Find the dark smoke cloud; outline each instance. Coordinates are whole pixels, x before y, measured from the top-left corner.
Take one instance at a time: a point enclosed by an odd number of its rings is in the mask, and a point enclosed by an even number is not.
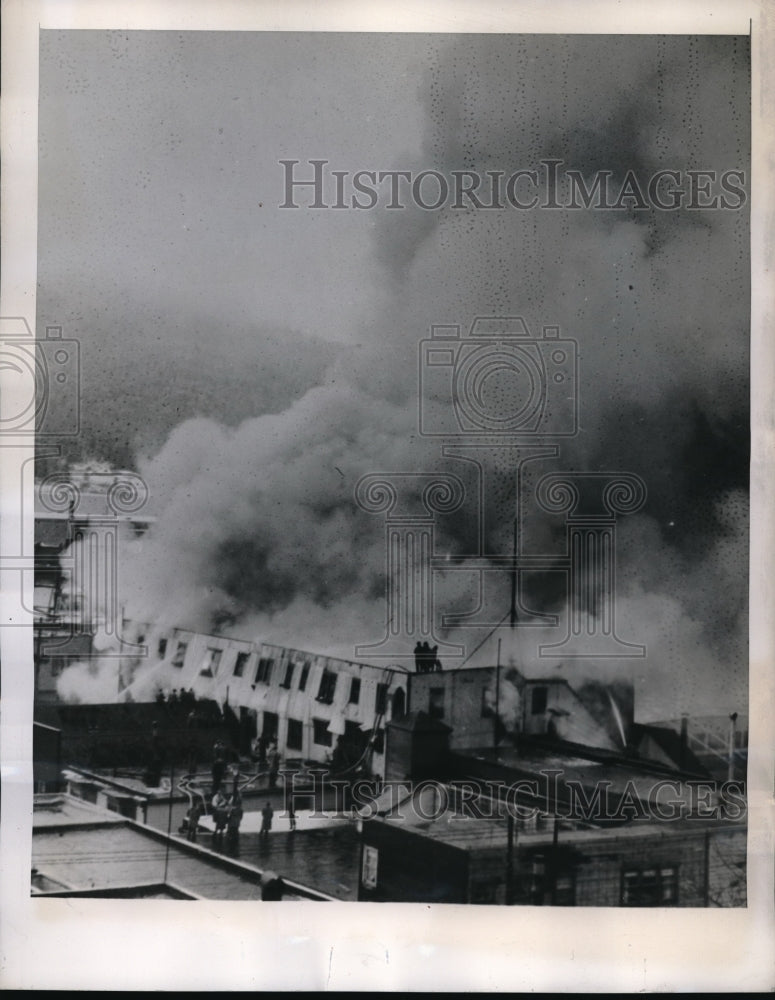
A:
[[[538,469],[621,470],[639,473],[650,488],[646,509],[620,525],[621,627],[650,650],[639,676],[651,712],[663,712],[702,693],[715,707],[739,707],[746,690],[748,366],[748,212],[441,211],[282,213],[268,205],[253,217],[260,263],[312,239],[321,253],[286,280],[288,309],[310,308],[309,332],[238,347],[240,327],[230,318],[222,370],[197,371],[193,361],[179,369],[191,392],[169,391],[174,408],[155,418],[163,393],[145,347],[136,360],[142,371],[132,411],[150,399],[151,424],[174,429],[160,448],[142,432],[137,414],[127,424],[160,517],[150,541],[126,564],[127,607],[138,616],[199,628],[221,627],[348,656],[357,642],[378,638],[383,619],[384,541],[382,521],[357,510],[351,497],[360,475],[381,470],[462,470],[417,434],[417,344],[432,323],[468,323],[477,315],[522,315],[535,335],[554,323],[579,346],[581,434]],[[630,169],[645,181],[655,169],[748,169],[748,40],[717,37],[536,36],[513,38],[490,36],[390,39],[390,58],[376,59],[367,39],[337,37],[324,48],[298,39],[319,57],[313,66],[298,61],[290,97],[266,79],[262,84],[283,109],[303,89],[307,105],[284,123],[272,155],[329,156],[341,168],[510,170],[536,167],[548,156],[586,174],[611,170],[613,187]],[[453,560],[471,548],[472,509],[441,520],[437,544]],[[365,75],[358,119],[325,111],[319,93],[344,94],[354,66]],[[488,540],[509,552],[513,509],[506,471],[492,481],[503,503]],[[357,134],[382,113],[398,126],[380,164]],[[555,577],[537,574],[528,580],[528,604],[562,609],[564,597]],[[556,551],[564,536],[561,521],[531,517],[529,543],[535,551]],[[472,598],[460,576],[451,575],[439,592],[455,609]],[[350,161],[333,155],[327,128],[346,138]],[[535,660],[533,633],[513,655]],[[200,327],[188,350],[192,360],[207,342]],[[321,338],[310,332],[316,302]],[[299,146],[285,148],[293,125]],[[477,661],[493,661],[490,642]],[[267,328],[257,299],[254,319]],[[214,245],[202,234],[201,255]]]

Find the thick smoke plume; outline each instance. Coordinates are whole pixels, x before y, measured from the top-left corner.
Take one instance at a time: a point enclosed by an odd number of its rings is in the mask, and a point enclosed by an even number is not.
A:
[[[108,703],[116,701],[120,691],[119,677],[120,665],[118,659],[97,657],[84,661],[80,661],[70,664],[62,673],[57,681],[57,695],[66,702]]]
[[[549,323],[579,342],[581,433],[539,469],[637,472],[649,486],[647,507],[619,526],[617,613],[622,637],[648,646],[648,657],[635,665],[639,715],[745,708],[747,648],[748,276],[747,211],[438,211],[407,210],[369,213],[376,273],[370,311],[341,309],[352,346],[327,359],[320,382],[278,411],[249,417],[232,426],[195,416],[180,421],[156,453],[138,455],[137,467],[150,486],[156,523],[142,545],[122,552],[122,596],[128,616],[152,623],[224,631],[352,658],[354,644],[378,640],[384,623],[384,524],[354,504],[353,488],[362,474],[383,471],[462,471],[417,431],[417,345],[432,323],[469,323],[477,315],[521,315],[536,336]],[[514,170],[553,156],[590,178],[603,169],[620,181],[628,169],[645,179],[658,169],[747,169],[747,39],[536,37],[520,39],[483,36],[430,43],[421,94],[425,137],[400,163],[402,169]],[[455,561],[469,551],[476,512],[469,507],[438,521],[438,551]],[[564,610],[565,596],[549,578],[526,580],[528,602],[541,610]],[[558,551],[563,525],[533,516],[528,544],[536,551]],[[438,600],[455,611],[469,596],[464,578],[451,575]],[[488,541],[509,553],[513,511],[505,507]],[[538,632],[519,629],[520,658],[536,660]],[[257,383],[265,379],[260,345],[234,365],[255,365]],[[495,661],[493,638],[468,665]],[[472,649],[483,636],[460,632],[450,637]],[[294,365],[291,349],[273,360],[279,373]],[[333,213],[321,214],[317,226],[333,225]],[[508,611],[508,586],[504,583],[502,612]]]

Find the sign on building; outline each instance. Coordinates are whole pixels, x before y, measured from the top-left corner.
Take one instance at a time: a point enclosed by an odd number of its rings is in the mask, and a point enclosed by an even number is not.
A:
[[[377,885],[378,857],[378,850],[371,846],[364,846],[362,865],[361,881],[364,888],[372,889],[376,889]]]

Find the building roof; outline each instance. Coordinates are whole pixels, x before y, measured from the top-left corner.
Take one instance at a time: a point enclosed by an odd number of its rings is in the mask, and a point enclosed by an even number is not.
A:
[[[344,667],[367,671],[372,675],[379,675],[386,683],[395,677],[405,677],[414,673],[399,663],[381,664],[360,661],[319,651],[315,652],[277,643],[257,636],[250,637],[238,635],[231,631],[220,633],[199,631],[181,626],[175,626],[158,630],[152,622],[128,619],[124,624],[141,633],[152,633],[162,637],[171,636],[178,640],[189,642],[199,638],[215,649],[232,649],[281,659],[298,664],[306,661],[333,669]],[[264,693],[278,687],[284,692],[279,675],[273,675]]]
[[[171,840],[168,852],[166,838],[126,820],[114,823],[78,824],[36,828],[33,833],[32,864],[39,872],[73,889],[112,889],[122,886],[171,882],[205,898],[227,900],[261,900],[261,872],[243,874],[209,858],[203,849],[184,850]]]
[[[119,816],[79,798],[65,794],[39,794],[34,796],[32,825],[34,831],[43,828],[67,826],[74,824],[114,824],[122,821]]]
[[[635,724],[633,728],[633,741],[639,741],[649,736],[661,751],[681,770],[701,774],[707,773],[705,767],[682,739],[679,733],[671,728],[650,724]]]
[[[451,727],[440,720],[434,718],[422,711],[408,713],[401,716],[395,717],[387,724],[391,726],[405,731],[414,732],[441,732],[448,733],[452,731]]]
[[[690,732],[700,730],[719,731],[727,738],[731,721],[731,714],[686,715],[686,720]],[[684,717],[670,719],[650,720],[648,724],[679,730]],[[747,712],[734,712],[737,730],[747,730],[749,721]]]
[[[234,900],[261,899],[261,875],[272,870],[280,875],[293,895],[296,888],[300,898],[356,899],[359,846],[357,830],[353,822],[323,829],[291,831],[277,828],[284,822],[277,809],[274,831],[263,840],[257,833],[240,833],[238,855],[233,858],[213,848],[212,836],[202,832],[194,845],[175,835],[168,840],[164,832],[132,821],[69,795],[47,795],[34,797],[32,861],[38,893],[58,891],[112,895],[130,894],[129,889],[166,886],[173,892],[209,899]]]
[[[149,883],[94,889],[78,889],[68,888],[45,877],[33,874],[33,895],[44,894],[48,897],[113,898],[136,899],[197,899],[202,897],[169,883]]]
[[[360,844],[358,832],[354,823],[350,822],[318,829],[298,830],[292,834],[288,829],[288,822],[276,810],[272,833],[262,839],[258,833],[240,833],[239,858],[263,870],[270,869],[281,875],[284,880],[296,882],[341,901],[353,901],[357,900]],[[209,838],[201,837],[202,842],[207,843]]]
[[[579,756],[570,748],[541,746],[524,742],[517,746],[505,746],[458,752],[454,755],[455,773],[462,777],[473,777],[492,780],[496,778],[512,784],[522,781],[533,781],[538,789],[538,799],[544,803],[549,796],[551,809],[554,802],[566,805],[570,798],[569,786],[586,789],[588,798],[599,789],[614,816],[603,815],[603,819],[618,817],[616,802],[630,802],[633,796],[645,806],[653,800],[655,790],[667,775],[681,782],[681,776],[656,765],[652,769],[647,762],[635,762],[615,757],[594,759]],[[683,783],[680,791],[673,797],[687,804],[692,802],[690,789]]]
[[[386,823],[394,829],[437,841],[464,851],[482,850],[505,847],[510,840],[505,807],[498,806],[494,815],[486,817],[466,815],[460,807],[443,806],[427,808],[429,793],[427,788],[399,799],[391,811],[364,821],[364,829],[368,822]],[[709,831],[714,834],[730,834],[744,832],[746,824],[729,820],[680,818],[668,823],[643,818],[612,828],[603,828],[561,817],[558,821],[558,842],[565,846],[586,847],[601,845],[611,849],[616,842],[644,838],[663,840],[676,835],[683,839],[692,835],[703,836]],[[517,819],[514,845],[523,848],[538,848],[552,844],[555,836],[553,822],[550,816],[541,828],[531,829]],[[436,800],[440,802],[454,802],[454,788],[439,783],[437,790],[448,798]],[[420,793],[426,797],[425,808],[416,808],[417,797]]]

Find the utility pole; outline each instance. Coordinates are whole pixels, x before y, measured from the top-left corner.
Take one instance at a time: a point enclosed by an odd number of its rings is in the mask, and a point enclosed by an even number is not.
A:
[[[172,815],[173,805],[174,777],[174,757],[170,764],[170,784],[168,808],[168,815],[165,858],[163,883],[166,887],[167,881],[171,836]]]
[[[558,865],[558,842],[559,820],[557,816],[554,817],[553,838],[551,856],[551,870],[550,874],[551,882],[551,904],[556,906],[556,896]]]
[[[513,901],[513,854],[515,835],[515,827],[514,820],[507,802],[507,846],[506,869],[506,896],[505,901],[506,905],[511,905]]]
[[[510,626],[513,630],[517,625],[517,588],[518,580],[517,557],[517,519],[515,515],[513,537],[512,567],[511,572],[511,594],[510,617]]]
[[[363,820],[361,819],[358,824],[359,828],[359,854],[357,878],[357,888],[356,901],[359,902],[363,900],[363,872],[364,850],[363,828],[362,827]]]
[[[727,780],[731,782],[735,780],[736,725],[736,721],[738,716],[735,711],[729,716],[730,722],[728,741],[728,767]]]

